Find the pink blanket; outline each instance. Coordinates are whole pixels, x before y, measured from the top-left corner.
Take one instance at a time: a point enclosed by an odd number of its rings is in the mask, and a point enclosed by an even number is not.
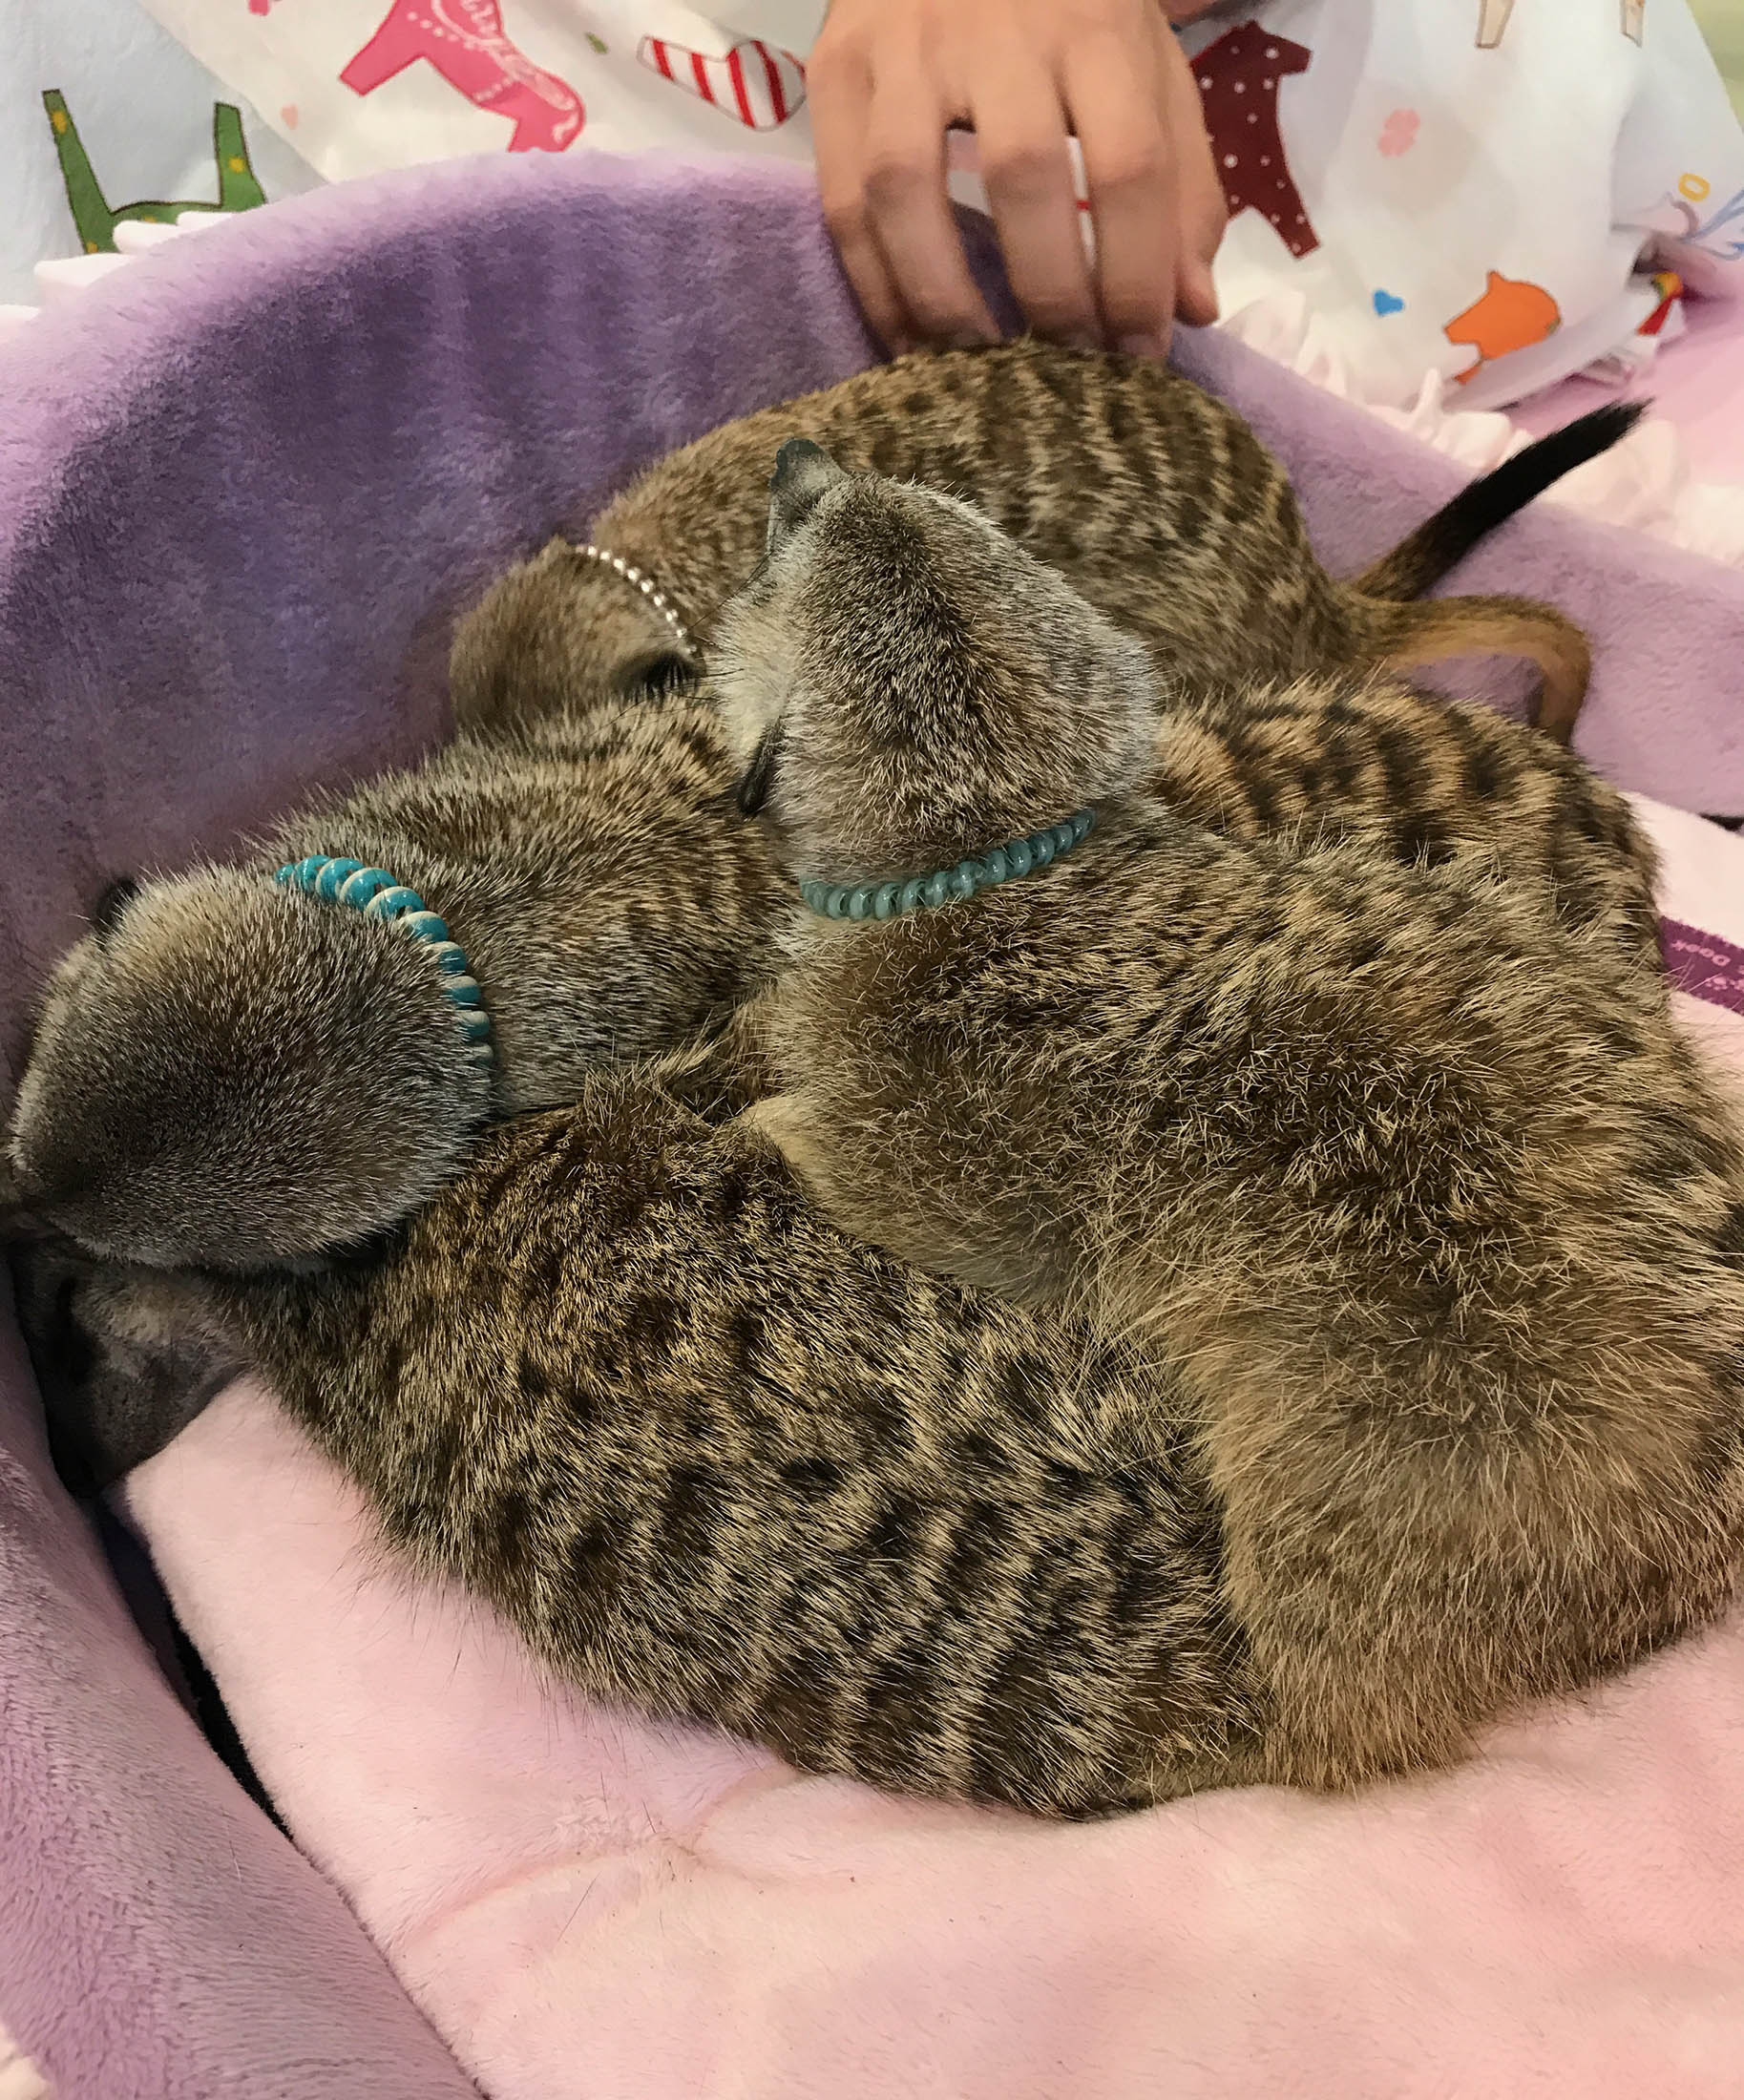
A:
[[[1505,1730],[1463,1771],[1336,1802],[1264,1791],[1215,1795],[1099,1826],[1044,1827],[1018,1816],[891,1800],[847,1783],[804,1779],[753,1749],[603,1712],[541,1683],[514,1635],[474,1604],[412,1583],[381,1552],[360,1501],[253,1385],[240,1384],[126,1484],[126,1502],[266,1785],[305,1850],[341,1888],[422,2007],[494,2100],[1733,2100],[1744,2088],[1744,1615],[1581,1702]],[[1744,1076],[1744,840],[1645,804],[1667,856],[1667,948],[1684,1014]]]
[[[1744,405],[1740,404],[1740,372],[1744,370],[1744,314],[1733,301],[1691,301],[1685,335],[1663,348],[1642,377],[1626,390],[1628,397],[1650,399],[1656,412],[1675,425],[1703,481],[1744,484]],[[1550,431],[1608,395],[1579,376],[1510,409],[1510,419],[1536,435]]]

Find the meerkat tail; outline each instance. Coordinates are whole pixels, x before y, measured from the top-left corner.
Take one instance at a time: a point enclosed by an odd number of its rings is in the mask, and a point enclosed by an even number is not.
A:
[[[1350,581],[1349,588],[1366,598],[1400,602],[1418,598],[1454,568],[1479,542],[1569,472],[1609,450],[1630,431],[1649,405],[1640,402],[1611,403],[1575,419],[1515,454],[1470,484],[1383,557]]]
[[[1584,704],[1592,661],[1587,637],[1575,623],[1551,607],[1531,599],[1493,596],[1451,598],[1412,604],[1373,604],[1365,608],[1369,645],[1376,660],[1401,671],[1458,657],[1499,655],[1523,657],[1538,666],[1542,681],[1530,716],[1533,726],[1565,746]]]

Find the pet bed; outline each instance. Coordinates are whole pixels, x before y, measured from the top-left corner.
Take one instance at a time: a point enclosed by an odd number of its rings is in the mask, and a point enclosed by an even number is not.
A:
[[[390,1832],[364,1734],[317,1737],[334,1670],[368,1666],[377,1574],[355,1544],[322,1575],[345,1502],[245,1395],[233,1395],[140,1493],[195,1477],[231,1437],[254,1437],[262,1470],[224,1513],[240,1558],[265,1584],[305,1513],[303,1582],[339,1586],[353,1646],[325,1648],[291,1591],[239,1634],[255,1664],[285,1663],[281,1758],[304,1745],[353,1822],[421,1856],[426,1916],[479,1898],[464,1795],[484,1787],[531,1838],[523,1883],[553,1841],[583,1859],[539,1943],[586,1958],[525,1975],[514,2007],[469,1959],[446,1971],[453,1996],[424,2001],[458,2039],[472,1990],[498,2093],[791,2095],[1241,2093],[1734,2091],[1744,2053],[1744,1966],[1733,1898],[1744,1873],[1744,1662],[1727,1628],[1503,1744],[1471,1775],[1345,1805],[1235,1795],[1068,1833],[792,1779],[747,1753],[550,1707],[555,1776],[536,1784],[484,1726],[465,1739],[473,1775],[398,1800]],[[3,1040],[15,1077],[31,994],[109,874],[216,849],[305,788],[407,758],[440,729],[445,642],[455,608],[503,561],[587,513],[641,461],[733,412],[843,375],[868,358],[801,174],[574,160],[540,164],[460,163],[312,196],[164,249],[0,347],[0,589]],[[461,2096],[473,2089],[328,1881],[271,1826],[211,1753],[127,1614],[90,1526],[53,1481],[27,1368],[11,1323],[0,1336],[0,2025],[64,2099]],[[1736,658],[1744,578],[1630,536],[1546,512],[1513,524],[1460,580],[1551,594],[1597,632],[1602,664],[1582,742],[1624,784],[1684,805],[1744,810]],[[1229,343],[1197,340],[1181,358],[1249,414],[1299,474],[1328,560],[1354,569],[1453,490],[1455,469]],[[440,1924],[404,1960],[418,1921],[388,1875],[348,1894],[414,1984],[442,1968]],[[485,1679],[452,1654],[455,1711],[511,1725],[527,1691],[499,1648]],[[1389,1878],[1366,1866],[1362,1834],[1384,1813],[1416,1834]],[[511,1875],[495,1959],[511,1968],[532,1927]],[[441,1648],[447,1605],[413,1599],[414,1628]],[[532,2084],[557,2048],[566,2086]],[[219,1618],[195,1628],[227,1668]]]

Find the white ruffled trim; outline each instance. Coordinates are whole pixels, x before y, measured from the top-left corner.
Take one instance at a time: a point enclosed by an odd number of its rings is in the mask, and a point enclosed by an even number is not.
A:
[[[1543,497],[1606,522],[1630,527],[1730,565],[1744,567],[1744,484],[1695,482],[1685,447],[1676,428],[1663,417],[1648,415],[1622,443],[1561,479]],[[1364,400],[1334,335],[1298,292],[1283,289],[1254,299],[1222,322],[1223,330],[1324,390],[1343,398],[1453,458],[1474,474],[1488,471],[1532,441],[1504,413],[1448,407],[1446,383],[1439,373],[1427,374],[1414,405],[1403,410]]]
[[[41,309],[68,303],[101,279],[125,266],[130,259],[189,233],[236,220],[241,214],[197,205],[185,207],[177,221],[123,221],[115,228],[116,250],[44,261],[34,266],[32,275],[39,304],[0,304],[0,340],[32,323]]]

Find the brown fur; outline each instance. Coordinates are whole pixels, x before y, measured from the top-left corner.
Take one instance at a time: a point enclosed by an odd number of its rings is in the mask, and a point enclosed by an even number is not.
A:
[[[243,1361],[258,1361],[422,1564],[490,1595],[553,1665],[602,1694],[753,1733],[809,1768],[1065,1814],[1113,1807],[1291,1763],[1228,1607],[1215,1505],[1174,1373],[1054,1311],[999,1306],[843,1243],[810,1214],[749,1124],[712,1133],[643,1080],[589,1077],[599,1060],[662,1047],[760,981],[776,911],[762,838],[721,805],[730,769],[711,720],[681,699],[479,742],[299,823],[250,871],[148,887],[70,963],[44,1026],[13,1146],[86,1241],[162,1261],[324,1252],[431,1199],[393,1250],[310,1275],[158,1276],[39,1248],[26,1270],[25,1309],[68,1471],[106,1480]],[[1368,859],[1445,860],[1503,869],[1524,920],[1562,919],[1638,956],[1651,936],[1650,859],[1619,802],[1523,731],[1356,680],[1180,704],[1147,761],[1178,804],[1240,838],[1359,837]],[[496,1012],[504,1057],[488,1107],[448,1073],[452,1023],[389,931],[267,891],[266,867],[312,850],[378,858],[431,895],[473,953]],[[718,1117],[768,1083],[751,1013],[666,1078]],[[148,1202],[119,1175],[55,1184],[99,1124],[129,1138],[135,1117],[156,1118]],[[484,1136],[473,1169],[448,1184],[482,1116],[563,1095],[581,1106]],[[431,1074],[407,1130],[367,1112],[414,1053]],[[322,1019],[339,986],[311,975],[311,951],[366,987],[351,1014]],[[318,1200],[349,1142],[359,1180],[340,1205]],[[272,1145],[298,1119],[320,1141],[289,1161]],[[723,882],[735,901],[719,934],[707,922]],[[602,644],[615,679],[636,650]],[[1308,1671],[1327,1664],[1310,1627]]]
[[[1146,643],[1164,674],[1199,682],[1272,680],[1338,667],[1422,664],[1451,655],[1519,653],[1537,663],[1544,680],[1539,724],[1565,741],[1586,690],[1586,642],[1555,610],[1517,598],[1457,598],[1421,605],[1386,602],[1425,591],[1481,536],[1559,475],[1627,431],[1634,411],[1603,410],[1543,441],[1473,486],[1354,584],[1334,582],[1316,560],[1285,471],[1230,409],[1157,363],[1021,342],[994,348],[912,356],[811,396],[736,420],[659,462],[598,515],[590,536],[656,578],[700,641],[764,551],[762,481],[778,444],[799,434],[824,444],[848,466],[964,494],[1040,558],[1063,570],[1092,604]],[[451,671],[456,720],[485,727],[609,697],[676,646],[670,629],[625,583],[559,539],[496,584],[459,633]]]
[[[43,1218],[95,1250],[129,1261],[252,1268],[330,1251],[397,1222],[459,1167],[488,1119],[575,1100],[590,1070],[673,1050],[725,1017],[767,971],[778,891],[763,841],[730,810],[731,768],[712,713],[683,694],[544,722],[484,746],[464,738],[410,772],[389,776],[295,817],[248,863],[145,884],[65,959],[51,985],[11,1124],[11,1153],[17,1193]],[[497,1057],[488,1075],[472,1062],[427,956],[392,929],[274,887],[269,872],[285,861],[326,852],[382,864],[438,909],[468,954],[492,1017]]]
[[[1375,610],[1367,624],[1368,648],[1376,661],[1397,670],[1425,667],[1472,651],[1520,656],[1537,664],[1543,680],[1533,716],[1534,726],[1560,745],[1568,743],[1590,680],[1590,646],[1583,630],[1555,611],[1532,600],[1497,596],[1479,600],[1443,599]],[[1467,611],[1468,605],[1482,608],[1478,615]]]
[[[1660,956],[1654,849],[1624,796],[1569,753],[1483,706],[1442,703],[1384,677],[1336,675],[1300,678],[1285,687],[1217,692],[1195,703],[1173,696],[1158,719],[1153,755],[1138,785],[1186,819],[1234,838],[1296,846],[1344,841],[1404,867],[1461,867],[1506,881],[1520,904],[1572,929],[1603,929],[1620,953],[1656,972]]]
[[[1335,1786],[1455,1756],[1478,1724],[1527,1696],[1576,1686],[1712,1618],[1730,1599],[1744,1505],[1744,1156],[1734,1117],[1670,1020],[1660,986],[1599,917],[1572,932],[1520,891],[1462,866],[1402,869],[1352,843],[1303,850],[1222,836],[1127,788],[1154,737],[1158,695],[1142,651],[968,507],[788,451],[773,488],[768,561],[721,623],[720,690],[740,753],[769,752],[767,812],[778,851],[794,875],[860,887],[948,866],[1095,803],[1103,818],[1085,845],[1045,872],[923,915],[855,924],[804,917],[767,1021],[785,1092],[749,1112],[843,1228],[920,1265],[1019,1298],[1077,1305],[1179,1366],[1226,1523],[1226,1586],[1270,1705],[1256,1775]]]
[[[321,802],[245,865],[146,883],[62,963],[52,984],[10,1135],[18,1188],[45,1220],[98,1251],[139,1262],[258,1267],[327,1252],[402,1219],[458,1167],[489,1117],[574,1101],[588,1071],[663,1052],[714,1026],[771,971],[783,900],[763,832],[733,808],[734,766],[713,709],[681,693],[550,718],[525,732],[461,740],[424,766]],[[1450,706],[1399,686],[1342,677],[1176,701],[1159,721],[1146,785],[1197,821],[1242,838],[1353,837],[1403,863],[1458,861],[1496,872],[1571,925],[1605,924],[1628,953],[1656,956],[1652,853],[1623,800],[1568,755],[1486,709]],[[312,851],[384,864],[441,912],[472,958],[494,1019],[498,1061],[488,1082],[469,1060],[424,957],[390,930],[272,888],[268,870]]]
[[[100,1477],[131,1452],[129,1407],[139,1389],[204,1389],[248,1361],[371,1498],[389,1535],[428,1573],[465,1584],[503,1611],[546,1664],[598,1696],[752,1735],[809,1771],[846,1773],[886,1787],[1076,1816],[1141,1804],[1222,1776],[1257,1720],[1239,1635],[1221,1604],[1216,1517],[1166,1375],[1069,1321],[977,1298],[841,1241],[801,1200],[779,1158],[740,1125],[714,1133],[643,1079],[615,1074],[588,1082],[578,1106],[502,1128],[381,1261],[302,1277],[193,1278],[97,1268],[64,1249],[35,1249],[20,1294],[63,1468]]]

